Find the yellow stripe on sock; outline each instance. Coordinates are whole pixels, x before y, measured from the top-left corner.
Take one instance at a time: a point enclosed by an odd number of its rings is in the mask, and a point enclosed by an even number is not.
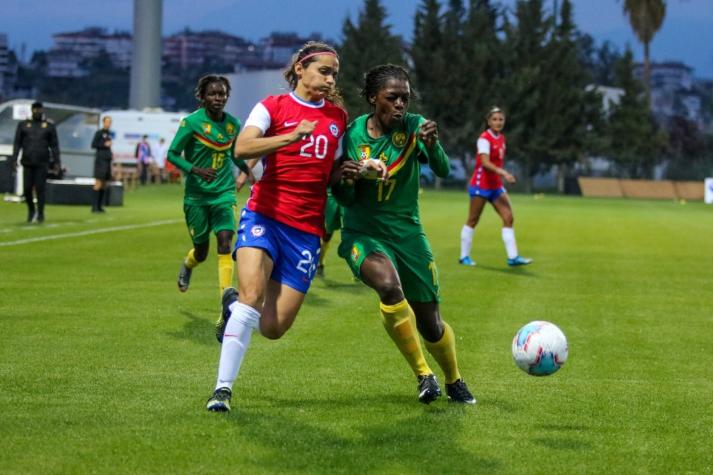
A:
[[[184,261],[185,264],[188,269],[192,269],[196,267],[199,263],[195,258],[194,255],[194,248],[190,249]]]
[[[426,361],[420,345],[420,341],[415,327],[413,311],[405,299],[395,305],[387,305],[380,302],[380,308],[382,321],[387,332],[407,361],[416,376],[429,374],[433,374]]]
[[[444,326],[444,332],[442,338],[436,342],[429,342],[424,339],[424,344],[429,352],[440,366],[444,373],[447,384],[451,384],[461,378],[458,368],[456,353],[455,338],[453,330],[447,323],[443,322]]]
[[[224,290],[228,287],[233,287],[234,262],[232,258],[231,254],[218,254],[218,266],[219,284],[221,297]]]

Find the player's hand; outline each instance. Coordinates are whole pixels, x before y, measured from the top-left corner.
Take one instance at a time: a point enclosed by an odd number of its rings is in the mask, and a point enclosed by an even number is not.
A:
[[[250,169],[249,173],[241,172],[236,179],[236,191],[239,192],[245,185],[249,180],[251,185],[256,182],[255,177]]]
[[[191,173],[198,175],[200,178],[209,183],[213,181],[216,177],[216,170],[211,168],[204,168],[192,167]]]
[[[110,148],[112,146],[112,142],[111,140],[107,140],[104,142],[104,146]]]
[[[388,179],[389,173],[386,164],[380,160],[374,159],[367,159],[359,162],[361,165],[360,172],[359,172],[361,176],[376,178],[383,180]]]
[[[360,176],[361,167],[360,163],[352,160],[344,160],[341,164],[339,168],[340,176],[340,181],[349,185],[353,185],[354,181]]]
[[[438,139],[438,132],[437,123],[434,121],[428,120],[419,127],[419,137],[421,141],[425,144],[427,148],[431,148],[435,144]]]
[[[318,121],[301,120],[297,127],[292,131],[293,137],[293,142],[300,140],[309,136],[313,132],[317,125]]]
[[[516,183],[516,179],[515,176],[506,171],[505,172],[503,176],[503,177],[506,181],[506,182],[510,184],[514,184]]]

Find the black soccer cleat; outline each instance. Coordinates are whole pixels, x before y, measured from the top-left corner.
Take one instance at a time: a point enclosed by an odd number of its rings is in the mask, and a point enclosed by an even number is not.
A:
[[[418,378],[419,401],[425,404],[429,404],[436,399],[441,396],[441,390],[435,377],[432,373],[428,375],[419,375]]]
[[[178,276],[178,287],[181,292],[185,292],[188,290],[192,273],[192,269],[187,268],[185,262],[182,262],[181,265]]]
[[[224,290],[222,298],[222,310],[218,320],[216,321],[215,328],[215,335],[219,343],[222,343],[225,329],[230,318],[231,312],[229,307],[238,300],[238,292],[234,287],[229,287]]]
[[[460,379],[451,384],[446,384],[446,391],[449,401],[454,402],[466,404],[476,404],[476,400],[469,390],[465,382],[461,379]]]
[[[231,390],[227,387],[223,387],[215,390],[211,397],[207,400],[206,407],[208,411],[217,412],[229,412],[231,408],[230,407],[230,402],[232,394]]]

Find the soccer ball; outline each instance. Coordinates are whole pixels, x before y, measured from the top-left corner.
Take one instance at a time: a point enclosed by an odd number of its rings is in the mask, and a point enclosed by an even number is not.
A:
[[[538,376],[545,376],[555,373],[566,362],[568,355],[568,344],[564,333],[554,324],[544,321],[533,321],[522,327],[515,336],[512,343],[512,353],[514,361],[519,368],[531,375]]]

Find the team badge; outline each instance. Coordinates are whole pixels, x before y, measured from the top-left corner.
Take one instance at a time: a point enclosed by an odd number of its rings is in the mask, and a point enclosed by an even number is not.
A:
[[[233,135],[235,132],[235,127],[232,123],[228,123],[226,127],[226,131],[229,135]]]
[[[255,225],[251,227],[250,232],[253,237],[260,237],[264,235],[265,233],[265,228],[261,225]]]
[[[360,252],[357,246],[355,245],[354,245],[351,251],[351,255],[352,261],[356,263],[358,260],[360,256]]]
[[[211,124],[207,123],[204,123],[203,126],[203,130],[206,135],[211,133]]]
[[[406,135],[403,131],[399,131],[392,134],[392,141],[393,145],[399,148],[403,147],[406,143]]]
[[[330,133],[335,137],[338,137],[340,131],[339,128],[335,123],[331,123],[329,127],[329,129]]]
[[[43,122],[41,126],[42,128],[46,128],[48,127],[48,123],[47,122]]]
[[[180,126],[181,128],[182,126],[182,128],[186,126],[186,121],[184,118],[182,121],[181,119]]]
[[[370,158],[370,154],[371,150],[370,151],[370,146],[365,144],[363,144],[358,146],[358,147],[360,151],[360,159],[362,160],[366,160]]]

